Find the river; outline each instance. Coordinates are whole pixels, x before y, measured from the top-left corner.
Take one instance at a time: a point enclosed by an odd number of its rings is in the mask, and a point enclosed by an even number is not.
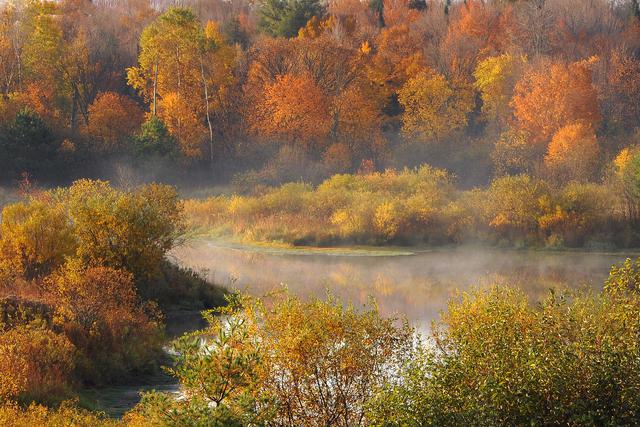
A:
[[[364,304],[373,296],[383,315],[405,317],[422,332],[427,331],[431,320],[436,319],[447,303],[457,292],[498,283],[521,287],[533,300],[543,298],[551,289],[580,288],[600,289],[612,264],[620,263],[634,254],[615,253],[523,251],[468,247],[421,250],[397,248],[375,250],[355,249],[318,250],[312,249],[278,249],[230,244],[217,241],[193,240],[170,253],[173,261],[198,271],[214,283],[259,296],[286,286],[289,291],[304,298],[312,296],[324,297],[329,292],[343,301],[359,305]],[[165,376],[146,379],[143,385],[114,387],[95,391],[94,398],[109,415],[119,416],[137,402],[139,391],[154,389],[164,391],[177,392],[178,387],[172,379]],[[184,313],[167,317],[167,328],[171,335],[194,328],[201,323],[197,313]]]
[[[235,245],[213,241],[195,240],[174,251],[173,255],[178,262],[204,274],[213,282],[258,296],[286,285],[290,292],[305,298],[311,295],[323,297],[329,292],[344,301],[362,305],[371,297],[375,298],[383,316],[404,316],[418,327],[428,325],[446,306],[447,301],[457,292],[497,283],[521,287],[531,298],[539,299],[553,289],[586,287],[600,289],[612,264],[620,263],[632,254],[615,253],[526,251],[465,247],[425,250],[397,249],[369,251],[365,250],[347,250],[275,249]]]

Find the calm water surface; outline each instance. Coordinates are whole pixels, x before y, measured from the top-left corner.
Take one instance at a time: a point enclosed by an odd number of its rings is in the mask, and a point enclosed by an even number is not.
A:
[[[325,296],[328,291],[342,300],[362,305],[371,297],[376,298],[383,315],[404,315],[418,327],[426,325],[444,309],[448,300],[458,291],[464,291],[476,286],[486,286],[497,283],[519,286],[535,300],[543,297],[552,289],[586,287],[600,289],[612,264],[620,263],[633,254],[620,254],[500,250],[481,248],[453,248],[408,252],[389,251],[323,252],[308,250],[270,250],[261,248],[236,246],[218,242],[197,240],[177,249],[173,254],[178,262],[203,273],[216,283],[260,296],[285,284],[292,293],[302,296]]]

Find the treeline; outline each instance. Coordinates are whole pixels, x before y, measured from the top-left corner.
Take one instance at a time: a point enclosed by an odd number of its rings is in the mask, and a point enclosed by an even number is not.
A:
[[[33,405],[24,410],[13,404],[0,405],[0,421],[17,426],[41,425],[110,426],[272,426],[327,425],[337,426],[578,425],[636,425],[640,417],[640,374],[638,337],[640,324],[640,263],[627,262],[613,269],[601,292],[553,293],[535,305],[521,291],[508,287],[492,287],[467,293],[453,299],[439,321],[435,322],[430,333],[417,339],[414,329],[398,319],[382,318],[373,302],[362,307],[344,305],[330,297],[304,302],[285,293],[262,299],[232,297],[227,308],[208,314],[209,327],[182,337],[172,344],[177,358],[170,372],[180,381],[182,396],[157,392],[145,393],[140,403],[120,421],[108,420],[66,404],[55,410]]]
[[[423,166],[418,169],[354,175],[336,175],[316,187],[300,183],[289,183],[277,188],[263,187],[253,195],[216,196],[205,200],[185,200],[185,211],[188,225],[205,233],[252,242],[276,242],[297,245],[375,244],[430,245],[473,243],[487,243],[495,245],[547,247],[586,247],[594,249],[637,247],[640,242],[637,213],[640,206],[640,156],[627,153],[616,160],[604,184],[572,182],[561,186],[554,186],[542,180],[524,174],[497,178],[486,188],[462,190],[456,187],[454,178],[444,170]]]
[[[137,375],[156,372],[165,356],[161,346],[165,343],[163,312],[173,304],[191,305],[195,309],[209,308],[224,304],[224,291],[199,279],[193,274],[169,265],[164,256],[178,242],[183,229],[181,206],[173,189],[163,185],[151,185],[129,190],[117,190],[104,181],[81,180],[68,188],[43,191],[32,189],[17,202],[3,208],[0,226],[0,402],[15,402],[26,405],[32,402],[54,405],[76,396],[83,387],[122,383]]]
[[[453,171],[464,185],[487,182],[493,176],[523,173],[556,181],[599,181],[608,163],[623,149],[640,143],[637,127],[640,117],[640,13],[636,0],[620,1],[523,0],[513,1],[386,0],[356,1],[283,0],[186,2],[185,7],[164,9],[164,4],[141,0],[44,2],[37,0],[5,2],[0,17],[0,161],[3,180],[13,180],[25,171],[42,181],[101,174],[118,159],[145,176],[160,167],[189,179],[210,168],[219,180],[240,173],[239,180],[275,184],[300,179],[317,183],[335,173],[415,166],[424,162]]]

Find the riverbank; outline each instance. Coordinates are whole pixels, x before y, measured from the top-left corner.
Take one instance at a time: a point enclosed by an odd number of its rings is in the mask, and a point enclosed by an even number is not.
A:
[[[155,391],[177,394],[179,393],[179,384],[176,378],[161,370],[153,374],[142,375],[133,379],[130,383],[98,388],[91,388],[83,389],[79,395],[79,403],[84,408],[104,413],[111,418],[120,418],[140,401],[141,393]],[[206,326],[206,322],[203,318],[200,311],[194,310],[175,310],[165,313],[165,328],[167,340],[165,346],[165,357],[162,362],[162,366],[171,366],[172,360],[168,348],[172,340],[186,333],[201,329]]]

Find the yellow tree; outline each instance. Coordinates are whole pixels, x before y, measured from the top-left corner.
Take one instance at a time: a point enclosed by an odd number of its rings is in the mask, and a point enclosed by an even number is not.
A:
[[[186,9],[170,8],[144,30],[140,42],[140,53],[138,57],[138,66],[128,69],[128,83],[139,91],[152,106],[152,113],[168,117],[174,124],[169,127],[178,139],[185,154],[194,157],[199,157],[203,154],[200,147],[196,148],[208,135],[210,156],[214,154],[214,133],[212,116],[215,109],[221,102],[220,98],[231,96],[228,88],[233,80],[235,53],[228,45],[215,24],[208,24],[204,29],[193,13]],[[202,123],[202,125],[195,125],[194,121]]]
[[[453,132],[464,128],[467,124],[467,115],[474,109],[474,102],[473,91],[467,86],[456,87],[442,75],[431,71],[422,71],[413,78],[409,79],[403,87],[398,91],[398,99],[404,109],[403,118],[403,133],[408,137],[415,137],[425,140],[433,139],[438,140],[449,135]]]
[[[480,62],[477,66],[474,72],[475,82],[475,87],[480,93],[483,101],[482,112],[487,122],[496,121],[499,126],[503,127],[507,125],[511,116],[511,108],[509,104],[512,96],[514,87],[521,74],[522,68],[526,61],[526,57],[520,57],[509,54],[503,54],[499,56],[489,57]]]

